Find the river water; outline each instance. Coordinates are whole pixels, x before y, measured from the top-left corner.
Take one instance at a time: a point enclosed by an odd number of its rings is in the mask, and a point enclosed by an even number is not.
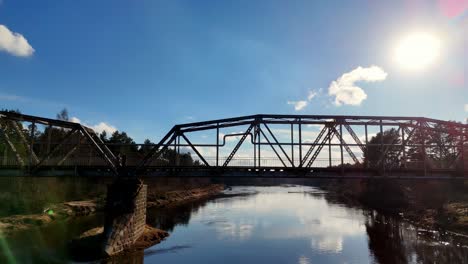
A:
[[[294,263],[302,264],[313,263],[468,263],[468,244],[465,239],[427,230],[419,229],[406,222],[392,217],[381,215],[373,211],[350,207],[330,200],[323,191],[313,187],[284,185],[273,187],[234,187],[230,190],[225,191],[225,197],[196,202],[169,209],[152,209],[148,211],[147,222],[151,225],[169,231],[170,235],[165,241],[141,252],[127,256],[123,259],[113,261],[125,263]],[[42,229],[27,232],[2,240],[2,250],[8,249],[8,260],[13,263],[62,263],[71,261],[66,252],[66,242],[72,237],[94,226],[102,224],[102,215],[61,223],[56,223]]]

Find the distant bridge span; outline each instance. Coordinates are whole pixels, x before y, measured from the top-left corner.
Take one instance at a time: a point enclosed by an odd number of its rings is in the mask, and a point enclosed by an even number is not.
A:
[[[468,178],[468,125],[454,122],[421,117],[317,115],[271,115],[263,114],[175,125],[157,144],[127,144],[106,142],[90,128],[78,123],[2,111],[0,115],[0,168],[5,174],[13,171],[30,175],[47,175],[73,172],[79,174],[122,174],[154,176],[235,177],[244,176],[267,177],[311,177],[324,178],[345,177],[362,178],[366,177],[433,178]]]

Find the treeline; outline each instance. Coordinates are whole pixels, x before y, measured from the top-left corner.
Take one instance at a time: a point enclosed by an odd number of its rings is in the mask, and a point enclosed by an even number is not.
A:
[[[42,130],[35,126],[33,129],[32,125],[25,127],[22,122],[8,122],[4,119],[0,120],[1,129],[4,135],[0,140],[0,155],[4,160],[13,156],[18,155],[26,161],[30,158],[29,144],[32,140],[34,143],[32,147],[35,154],[40,158],[48,155],[66,136],[69,131],[60,127],[47,126]],[[145,140],[143,144],[138,144],[124,131],[116,131],[109,135],[104,131],[97,135],[108,147],[116,157],[127,157],[128,161],[135,161],[139,160],[148,154],[155,144],[148,139]],[[82,163],[88,158],[91,159],[97,155],[95,149],[81,136],[75,133],[75,135],[68,138],[54,153],[57,163],[61,161],[58,157],[69,158],[64,156],[73,152],[73,157],[81,159]],[[168,148],[160,155],[156,161],[158,165],[173,165],[177,163],[182,166],[195,166],[200,165],[199,160],[194,160],[189,152],[183,153],[178,153],[173,149]],[[57,114],[56,119],[66,121],[71,121],[67,110],[64,109]],[[12,112],[20,113],[20,110],[1,110]],[[6,139],[5,135],[13,145],[14,151]]]
[[[368,143],[364,148],[364,161],[369,167],[402,168],[423,168],[425,160],[427,168],[455,168],[459,169],[463,167],[462,150],[462,136],[460,136],[460,131],[455,131],[455,127],[445,124],[437,124],[431,129],[423,129],[417,128],[413,131],[409,140],[407,139],[408,135],[405,135],[405,145],[412,145],[404,149],[401,147],[402,141],[401,132],[394,128],[384,131],[371,138]],[[468,147],[465,142],[464,150],[466,158],[468,156]]]

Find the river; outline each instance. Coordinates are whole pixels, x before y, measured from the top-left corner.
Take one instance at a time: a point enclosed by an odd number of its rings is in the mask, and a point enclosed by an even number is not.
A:
[[[286,185],[271,187],[235,187],[225,191],[225,197],[200,201],[169,209],[149,209],[147,219],[148,224],[169,231],[171,235],[163,242],[136,254],[125,256],[125,261],[132,263],[232,263],[296,263],[300,264],[315,263],[468,263],[468,244],[466,239],[416,227],[404,221],[372,211],[347,206],[330,200],[322,190],[313,187]],[[2,240],[3,257],[13,263],[61,263],[70,261],[66,248],[67,241],[72,237],[90,228],[102,224],[102,214],[61,223],[55,223],[37,230],[25,232]]]

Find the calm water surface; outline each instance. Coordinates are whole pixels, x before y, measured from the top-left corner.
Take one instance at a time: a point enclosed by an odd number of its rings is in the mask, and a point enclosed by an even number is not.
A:
[[[193,203],[170,209],[153,209],[148,211],[147,223],[168,231],[172,234],[165,241],[144,251],[118,259],[114,259],[115,263],[295,263],[303,264],[310,263],[468,263],[468,243],[462,239],[416,228],[405,222],[370,211],[353,208],[327,200],[323,192],[313,187],[293,186],[280,186],[276,187],[234,187],[225,194],[243,194]],[[66,252],[66,243],[72,237],[95,226],[102,224],[102,215],[95,216],[52,225],[32,232],[28,232],[3,240],[3,249],[8,248],[11,260],[15,263],[61,263],[72,262]]]
[[[301,264],[312,263],[468,263],[468,250],[450,237],[445,237],[430,231],[418,230],[409,224],[371,212],[328,202],[321,191],[312,187],[282,186],[280,187],[236,187],[230,192],[253,193],[251,195],[218,199],[191,208],[185,208],[186,214],[179,214],[173,210],[167,210],[160,215],[148,218],[151,224],[171,230],[171,235],[166,241],[145,251],[144,259],[145,263],[297,263]],[[179,215],[180,225],[172,226],[165,215]]]

